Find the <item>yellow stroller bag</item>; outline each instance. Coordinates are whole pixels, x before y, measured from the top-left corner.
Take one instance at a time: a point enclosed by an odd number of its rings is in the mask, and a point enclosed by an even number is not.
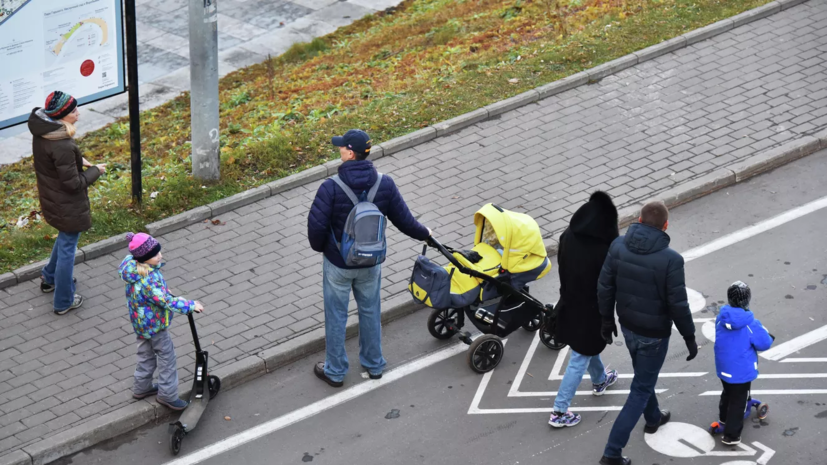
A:
[[[474,220],[476,226],[475,245],[471,251],[459,251],[444,246],[432,237],[416,261],[408,288],[415,301],[433,308],[428,321],[429,332],[438,339],[447,339],[458,333],[461,340],[471,345],[469,363],[476,372],[490,372],[500,361],[503,347],[501,339],[521,326],[530,332],[541,328],[541,340],[548,348],[559,349],[564,347],[553,340],[553,306],[540,303],[528,293],[528,284],[545,276],[551,269],[539,227],[529,215],[509,211],[488,203],[476,213]],[[440,267],[425,256],[428,246],[435,248],[450,262],[446,267]],[[469,332],[460,332],[466,317],[485,335],[472,341]]]

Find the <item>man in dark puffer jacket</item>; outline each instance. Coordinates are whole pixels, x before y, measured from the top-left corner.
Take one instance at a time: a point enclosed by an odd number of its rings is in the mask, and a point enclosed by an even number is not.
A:
[[[326,179],[319,188],[309,214],[308,223],[308,237],[313,250],[324,253],[323,276],[326,341],[326,361],[317,363],[314,367],[315,375],[333,387],[341,387],[349,366],[344,344],[350,291],[353,289],[359,312],[360,361],[372,379],[379,379],[386,364],[381,347],[380,295],[381,265],[364,268],[347,267],[337,245],[337,238],[341,238],[347,218],[354,206],[344,191],[332,179]],[[378,173],[372,162],[367,159],[372,144],[367,134],[360,130],[350,130],[343,136],[333,138],[332,143],[339,148],[343,163],[338,170],[339,177],[358,196],[370,190],[378,178]],[[417,240],[425,241],[430,235],[430,230],[421,224],[414,218],[391,177],[383,175],[373,203],[403,233]]]
[[[662,202],[651,202],[643,206],[638,223],[630,226],[625,236],[620,236],[612,243],[602,269],[598,283],[599,310],[603,319],[602,336],[611,345],[613,335],[618,336],[614,318],[615,305],[627,347],[633,360],[634,375],[629,396],[612,429],[600,465],[627,465],[631,461],[621,454],[631,433],[642,413],[646,422],[644,432],[653,433],[670,419],[670,411],[660,410],[654,389],[667,352],[673,322],[684,339],[689,352],[688,361],[697,355],[698,348],[694,335],[695,329],[688,302],[684,276],[684,261],[681,255],[668,247],[671,238],[665,233],[668,225],[668,210]]]

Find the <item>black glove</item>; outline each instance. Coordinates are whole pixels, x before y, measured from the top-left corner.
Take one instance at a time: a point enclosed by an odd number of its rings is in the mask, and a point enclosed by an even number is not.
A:
[[[480,262],[483,258],[478,252],[471,250],[463,250],[459,253],[470,262],[473,264]]]
[[[687,356],[686,361],[691,361],[697,356],[698,352],[698,346],[694,337],[687,339],[685,337],[685,342],[689,353],[688,358]]]
[[[607,344],[612,344],[613,340],[612,335],[613,333],[616,338],[618,335],[617,327],[614,320],[603,319],[601,327],[601,335],[604,340]]]

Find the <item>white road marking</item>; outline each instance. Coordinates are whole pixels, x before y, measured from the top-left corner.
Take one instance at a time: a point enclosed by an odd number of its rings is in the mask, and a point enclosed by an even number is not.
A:
[[[823,378],[827,378],[827,373],[815,373],[793,374],[759,374],[758,379],[802,379]]]
[[[785,358],[781,360],[780,359],[780,363],[827,363],[827,358]]]
[[[827,389],[781,389],[777,390],[751,390],[750,394],[755,396],[766,395],[822,395],[827,394]],[[722,393],[719,389],[718,391],[707,391],[700,394],[699,396],[718,396]]]
[[[827,339],[827,325],[821,327],[771,348],[760,355],[767,360],[777,361],[784,358],[809,346]]]
[[[704,456],[731,457],[738,457],[753,456],[757,454],[756,450],[743,443],[736,446],[742,450],[732,451],[714,451],[716,441],[706,430],[692,424],[676,422],[669,422],[659,428],[655,434],[644,434],[645,441],[653,450],[667,456],[685,458]],[[766,452],[772,449],[765,449]]]
[[[178,459],[169,462],[165,465],[194,465],[301,421],[311,417],[389,384],[411,374],[466,351],[467,347],[464,343],[458,342],[454,344],[416,360],[388,371],[380,380],[362,382],[337,394],[328,397],[287,414],[232,436]]]
[[[559,391],[548,391],[546,392],[517,392],[516,394],[508,397],[548,397],[557,395]],[[626,395],[630,394],[630,390],[606,390],[602,395]],[[582,396],[589,395],[593,395],[593,391],[589,390],[587,391],[576,391],[574,395]],[[667,389],[656,389],[655,392],[661,394],[669,390]]]
[[[756,462],[760,465],[766,465],[769,461],[775,454],[775,451],[766,446],[759,442],[753,442],[753,445],[765,452]]]
[[[688,262],[742,241],[752,237],[824,208],[827,207],[827,197],[823,197],[819,199],[798,207],[766,220],[724,236],[705,244],[682,253],[685,262]]]

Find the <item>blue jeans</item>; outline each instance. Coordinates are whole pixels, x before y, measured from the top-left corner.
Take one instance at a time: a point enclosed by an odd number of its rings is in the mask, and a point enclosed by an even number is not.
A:
[[[335,266],[325,257],[323,267],[323,291],[325,314],[326,348],[325,374],[333,381],[342,381],[349,367],[345,345],[346,327],[350,294],[352,288],[358,308],[360,357],[361,365],[372,374],[381,374],[386,365],[381,346],[381,311],[380,307],[381,265],[359,269],[342,269]]]
[[[45,283],[55,286],[53,306],[56,311],[65,310],[72,306],[74,300],[75,288],[73,281],[73,270],[76,251],[80,233],[69,233],[60,231],[53,247],[49,262],[42,270],[41,274]]]
[[[630,393],[612,428],[604,453],[606,457],[617,458],[622,456],[622,449],[627,445],[631,432],[635,427],[642,413],[647,425],[659,425],[661,415],[655,391],[655,387],[668,350],[669,338],[658,339],[641,336],[625,328],[621,327],[632,361],[634,372],[634,378],[631,384]]]
[[[554,403],[554,411],[564,413],[568,410],[577,388],[580,384],[584,373],[588,370],[592,384],[602,384],[606,379],[605,368],[599,355],[593,356],[588,356],[580,354],[571,349],[571,356],[564,375]]]

